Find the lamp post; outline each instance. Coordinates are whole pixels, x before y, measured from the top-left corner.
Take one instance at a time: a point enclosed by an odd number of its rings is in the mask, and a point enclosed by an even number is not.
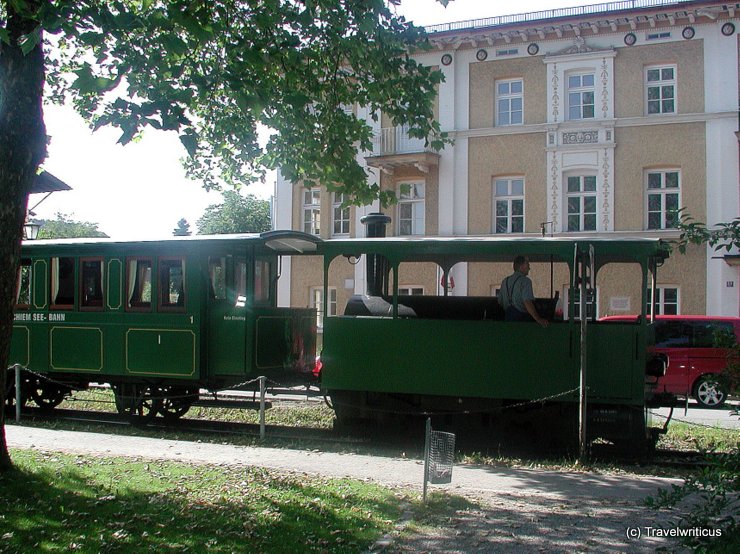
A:
[[[40,229],[40,225],[36,223],[29,222],[27,221],[23,226],[23,237],[27,240],[36,240]]]

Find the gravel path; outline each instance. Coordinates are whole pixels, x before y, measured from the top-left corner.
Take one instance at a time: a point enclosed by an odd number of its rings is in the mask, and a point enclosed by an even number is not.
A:
[[[443,520],[430,522],[421,529],[403,529],[402,522],[397,533],[378,542],[374,549],[389,552],[467,553],[472,552],[652,552],[661,547],[677,551],[671,539],[649,537],[649,528],[670,529],[674,527],[667,514],[645,508],[642,501],[658,489],[680,481],[661,478],[489,467],[455,466],[452,485],[429,487],[432,492],[444,490],[465,500],[452,502]],[[383,485],[421,490],[424,466],[419,461],[406,459],[205,443],[44,429],[8,424],[6,430],[8,446],[18,448],[112,456],[136,457],[218,465],[251,465],[293,472],[369,480]],[[628,533],[641,533],[641,538],[629,539]]]

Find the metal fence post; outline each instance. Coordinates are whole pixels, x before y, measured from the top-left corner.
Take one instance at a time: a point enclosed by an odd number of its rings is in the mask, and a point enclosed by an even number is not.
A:
[[[265,405],[266,383],[266,376],[259,376],[260,392],[260,439],[265,440]]]
[[[425,439],[424,468],[423,497],[423,503],[426,504],[427,498],[427,493],[429,473],[430,442],[431,436],[431,418],[429,417],[426,422]]]
[[[16,422],[20,422],[21,418],[21,399],[22,395],[21,386],[21,372],[22,368],[20,364],[15,364],[15,384],[16,418]]]

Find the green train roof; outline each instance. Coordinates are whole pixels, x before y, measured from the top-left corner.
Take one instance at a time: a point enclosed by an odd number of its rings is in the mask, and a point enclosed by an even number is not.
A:
[[[517,255],[527,256],[530,260],[539,262],[550,261],[572,262],[577,247],[580,252],[588,252],[592,245],[598,265],[617,262],[642,262],[652,258],[661,263],[670,256],[670,246],[663,239],[634,237],[614,238],[581,236],[577,237],[535,237],[466,236],[462,237],[396,237],[365,239],[339,239],[323,241],[319,246],[319,253],[331,259],[341,256],[348,257],[357,257],[362,254],[382,254],[391,261],[415,260],[440,262],[453,260],[464,261],[489,261],[493,262],[510,261]]]
[[[134,249],[138,247],[145,247],[149,249],[163,249],[174,248],[186,250],[191,247],[200,248],[206,248],[218,245],[235,245],[241,243],[262,247],[281,254],[303,254],[316,252],[317,246],[322,240],[317,237],[299,231],[271,231],[259,234],[236,234],[204,235],[169,237],[156,239],[126,240],[106,238],[83,238],[24,241],[22,246],[24,252],[45,251],[56,251],[71,252],[77,250],[84,252],[96,250]]]

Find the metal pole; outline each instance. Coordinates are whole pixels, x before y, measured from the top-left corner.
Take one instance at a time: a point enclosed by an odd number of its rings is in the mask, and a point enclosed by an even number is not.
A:
[[[582,254],[581,260],[580,304],[580,325],[581,329],[580,344],[580,377],[579,424],[579,457],[583,462],[586,457],[587,415],[586,395],[587,347],[587,342],[586,338],[587,328],[587,301],[586,278],[586,263],[585,254]]]
[[[266,382],[266,376],[259,376],[260,392],[260,439],[265,440],[265,404]]]
[[[429,472],[430,441],[431,433],[431,418],[429,417],[426,422],[425,443],[424,466],[423,494],[423,502],[426,503],[427,497],[427,488]]]
[[[20,422],[21,416],[21,400],[22,396],[21,385],[21,372],[22,368],[20,364],[15,364],[15,382],[16,404],[16,422]]]

